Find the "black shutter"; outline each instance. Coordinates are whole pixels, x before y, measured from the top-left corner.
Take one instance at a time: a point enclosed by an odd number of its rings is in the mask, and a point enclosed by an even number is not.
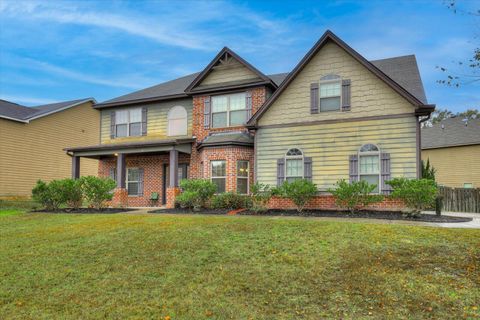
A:
[[[283,184],[285,177],[285,159],[283,158],[281,158],[277,160],[277,186],[279,186]]]
[[[143,168],[139,168],[138,171],[139,178],[138,187],[138,194],[139,196],[143,196],[144,190],[144,170]]]
[[[147,107],[142,107],[142,134],[143,136],[147,135],[147,109],[148,111]]]
[[[310,110],[312,114],[320,112],[319,111],[319,84],[317,83],[311,83],[310,88],[310,92],[311,104],[310,106],[311,110]]]
[[[112,111],[110,114],[110,122],[111,120],[110,129],[110,138],[113,139],[116,137],[116,132],[115,134],[116,122],[115,111]]]
[[[351,109],[351,82],[349,79],[345,79],[343,80],[342,81],[342,111],[350,111]]]
[[[380,167],[381,173],[381,189],[382,193],[386,194],[390,194],[391,190],[391,186],[385,183],[391,179],[391,171],[390,158],[390,154],[388,153],[381,153],[380,157],[381,163],[381,169]]]
[[[204,98],[204,127],[205,129],[209,129],[210,127],[210,112],[211,114],[210,107],[210,98],[209,96]]]
[[[247,121],[251,118],[252,114],[252,95],[250,91],[247,91],[246,94],[246,101],[247,117],[246,121]]]
[[[349,178],[350,182],[356,181],[360,180],[358,178],[358,155],[356,154],[352,155],[350,155],[349,160]]]
[[[304,160],[304,178],[310,181],[312,181],[312,158],[310,157],[305,157]]]

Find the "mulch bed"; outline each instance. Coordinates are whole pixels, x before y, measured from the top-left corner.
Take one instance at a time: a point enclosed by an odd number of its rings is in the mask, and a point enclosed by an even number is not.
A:
[[[133,211],[136,209],[122,208],[104,208],[100,210],[93,208],[81,208],[77,209],[69,208],[61,208],[63,209],[53,210],[35,210],[31,212],[53,213],[61,213],[82,214],[106,214],[123,213],[131,211]]]
[[[252,211],[243,211],[238,214],[241,215],[275,216],[291,216],[314,217],[323,217],[346,218],[361,218],[374,219],[399,220],[444,223],[467,222],[472,221],[472,218],[464,217],[449,216],[443,215],[439,216],[427,214],[422,214],[417,217],[410,217],[401,212],[395,211],[360,211],[352,214],[348,211],[337,211],[315,210],[305,210],[300,213],[295,210],[271,209],[262,213],[256,213]]]
[[[225,215],[232,210],[226,209],[201,209],[200,211],[196,211],[185,209],[179,208],[175,208],[173,209],[160,209],[149,211],[147,212],[150,213],[171,214],[200,214],[221,215]]]

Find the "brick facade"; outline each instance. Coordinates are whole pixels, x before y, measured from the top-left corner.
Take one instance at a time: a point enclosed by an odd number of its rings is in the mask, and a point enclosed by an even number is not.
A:
[[[343,209],[336,206],[334,196],[325,194],[317,196],[308,203],[305,207],[307,209],[319,209],[338,210]],[[378,210],[379,209],[387,211],[396,211],[400,210],[404,208],[403,202],[392,198],[386,197],[382,202],[376,203],[369,206],[364,209]],[[293,209],[296,207],[291,200],[284,198],[276,197],[272,197],[268,205],[269,208],[274,209]]]
[[[169,155],[167,154],[155,155],[141,155],[143,156],[129,155],[126,156],[126,168],[143,168],[144,172],[144,189],[143,196],[128,196],[125,201],[125,196],[120,193],[117,187],[112,204],[114,206],[147,207],[162,205],[164,170],[164,165],[169,163]],[[99,165],[98,176],[103,177],[109,177],[111,169],[116,167],[116,158],[108,158],[99,161]],[[188,154],[181,154],[179,156],[179,164],[188,163],[190,162],[190,158]],[[159,200],[154,202],[150,200],[152,192],[157,192],[160,196]]]

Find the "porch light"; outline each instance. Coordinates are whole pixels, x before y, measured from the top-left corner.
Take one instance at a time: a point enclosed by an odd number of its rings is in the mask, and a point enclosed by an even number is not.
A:
[[[118,153],[114,153],[114,156],[117,157],[118,155]]]

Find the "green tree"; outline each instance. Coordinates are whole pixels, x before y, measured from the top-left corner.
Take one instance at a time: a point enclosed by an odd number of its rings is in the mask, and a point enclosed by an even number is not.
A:
[[[422,160],[421,162],[422,164],[422,178],[425,179],[429,179],[435,181],[435,178],[436,170],[430,163],[428,158],[426,162]]]

